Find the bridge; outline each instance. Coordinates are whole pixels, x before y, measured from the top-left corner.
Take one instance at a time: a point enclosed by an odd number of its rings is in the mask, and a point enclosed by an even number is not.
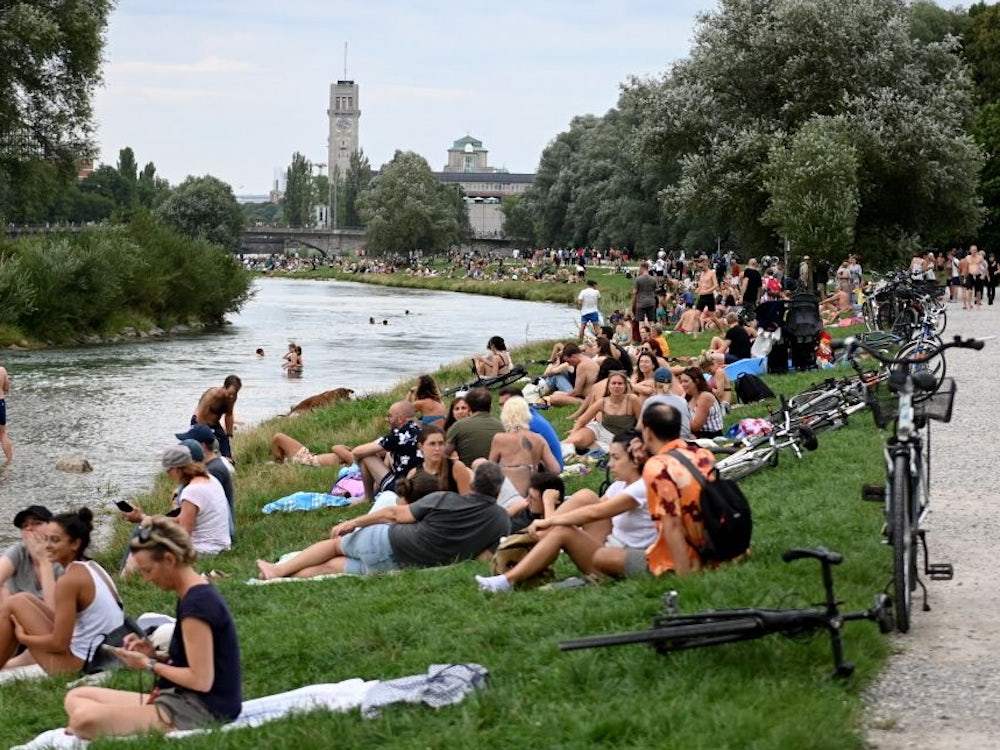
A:
[[[261,254],[285,254],[303,247],[315,250],[327,257],[351,253],[367,245],[364,228],[355,227],[336,229],[318,228],[255,227],[247,229],[244,233],[239,252]],[[54,224],[50,225],[20,226],[11,224],[4,228],[7,235],[12,237],[45,234],[77,233],[90,229],[101,229],[104,225]],[[511,247],[511,243],[503,236],[474,236],[470,244],[472,249],[480,251],[500,250]]]
[[[349,253],[366,246],[366,237],[364,229],[356,227],[339,229],[312,228],[253,227],[246,230],[242,240],[240,253],[283,254],[304,247],[315,250],[328,257]],[[497,236],[474,236],[470,246],[475,250],[486,251],[510,247],[511,243],[506,238]]]

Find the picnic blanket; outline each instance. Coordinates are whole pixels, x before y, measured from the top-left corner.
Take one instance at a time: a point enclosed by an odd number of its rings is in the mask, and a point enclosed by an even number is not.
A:
[[[335,683],[311,685],[278,694],[245,701],[240,715],[236,720],[222,726],[222,731],[244,728],[253,728],[295,712],[299,713],[321,709],[342,712],[360,708],[362,716],[367,719],[377,718],[382,707],[397,703],[422,703],[435,708],[458,703],[472,690],[488,687],[489,673],[481,664],[431,664],[426,673],[385,681],[354,678]],[[88,746],[88,742],[67,734],[64,727],[43,732],[27,744],[17,746],[12,750],[42,750],[48,748],[66,748],[81,749]],[[174,739],[202,733],[210,730],[172,731],[165,736]]]

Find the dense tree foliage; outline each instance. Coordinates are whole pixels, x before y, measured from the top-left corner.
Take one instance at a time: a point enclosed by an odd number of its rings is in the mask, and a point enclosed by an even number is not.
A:
[[[979,236],[980,244],[992,249],[1000,247],[1000,6],[981,3],[972,6],[969,11],[970,23],[964,37],[964,52],[971,66],[980,108],[971,132],[988,156],[981,175],[981,193],[986,213],[985,223]]]
[[[58,184],[69,184],[81,160],[92,154],[91,98],[94,88],[99,82],[104,30],[113,4],[111,0],[50,0],[46,2],[6,0],[0,13],[0,141],[0,220],[17,214],[38,216],[39,195],[32,195],[25,201],[22,196],[25,185],[33,193],[42,183],[57,180],[48,190],[54,192]]]
[[[509,210],[519,233],[529,224],[538,243],[653,248],[671,243],[690,249],[732,245],[749,255],[772,251],[787,237],[798,250],[830,258],[858,248],[870,263],[888,264],[906,256],[915,244],[941,244],[973,239],[983,217],[977,189],[984,152],[969,134],[976,112],[972,84],[957,36],[977,26],[962,10],[946,11],[925,0],[910,5],[900,0],[721,0],[717,11],[699,16],[692,53],[659,78],[633,79],[625,83],[617,106],[602,117],[578,116],[543,151],[533,188]],[[998,65],[996,52],[985,42],[979,55],[985,67]]]
[[[341,178],[341,182],[338,188],[338,204],[339,212],[337,225],[341,227],[358,227],[363,225],[357,206],[358,199],[371,182],[373,174],[369,160],[362,149],[351,154],[350,161],[346,174]]]
[[[168,226],[181,235],[204,240],[234,252],[239,246],[244,230],[243,214],[229,185],[211,176],[200,177],[189,177],[170,193],[155,211],[156,216]]]
[[[412,152],[397,151],[392,161],[382,167],[378,176],[357,200],[359,214],[366,228],[368,248],[375,252],[403,252],[418,249],[428,252],[442,251],[467,239],[469,235],[468,214],[460,193],[454,187],[439,183],[426,160]]]

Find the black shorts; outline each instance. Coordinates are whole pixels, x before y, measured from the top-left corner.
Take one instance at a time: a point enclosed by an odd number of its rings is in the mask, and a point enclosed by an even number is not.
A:
[[[714,295],[710,294],[702,294],[697,297],[696,308],[700,311],[706,310],[713,312],[716,310],[715,299]]]

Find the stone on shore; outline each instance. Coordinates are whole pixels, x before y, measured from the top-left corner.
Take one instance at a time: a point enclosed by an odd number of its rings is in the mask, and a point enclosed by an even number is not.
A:
[[[85,473],[93,471],[93,467],[87,459],[81,456],[75,455],[61,457],[57,460],[55,468],[58,470],[71,473]]]

